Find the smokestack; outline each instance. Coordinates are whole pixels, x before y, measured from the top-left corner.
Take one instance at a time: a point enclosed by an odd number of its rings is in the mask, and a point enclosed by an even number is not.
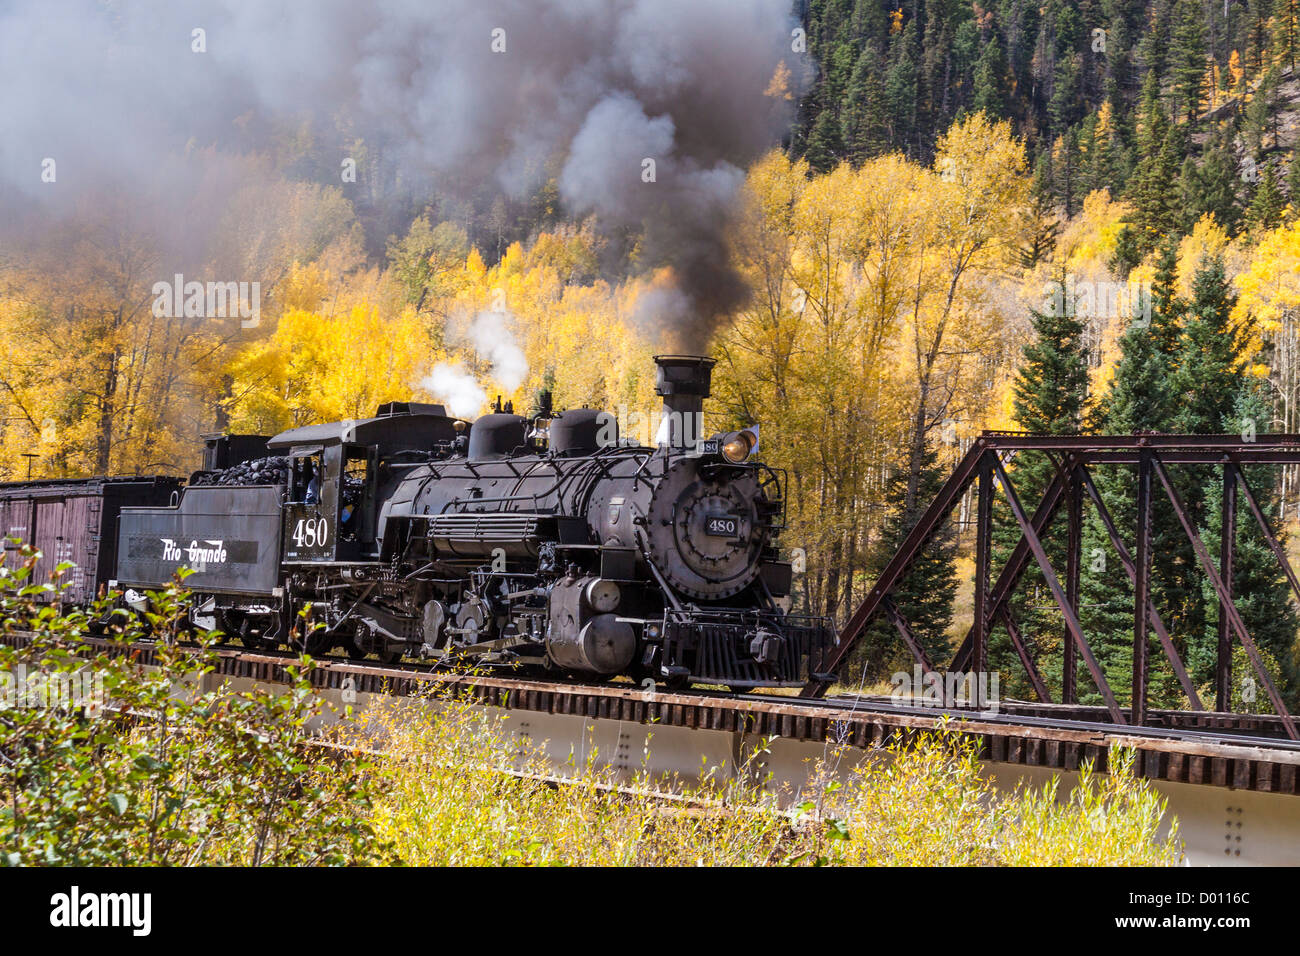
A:
[[[658,445],[684,449],[693,449],[702,437],[702,414],[703,400],[710,395],[711,372],[716,362],[711,358],[682,355],[661,355],[654,358],[657,368],[656,393],[664,398],[663,418],[657,438]]]

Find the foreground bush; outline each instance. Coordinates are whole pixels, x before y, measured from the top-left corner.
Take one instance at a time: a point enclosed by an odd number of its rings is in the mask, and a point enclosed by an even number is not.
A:
[[[8,676],[10,694],[0,710],[0,865],[216,864],[281,865],[383,862],[391,857],[368,823],[374,782],[365,755],[343,752],[326,763],[314,759],[308,723],[321,714],[322,704],[301,676],[311,661],[304,660],[289,691],[176,693],[182,683],[196,687],[213,666],[213,654],[158,643],[159,668],[146,671],[127,656],[101,652],[78,657],[89,618],[79,611],[60,616],[52,606],[31,603],[52,585],[30,583],[33,555],[25,551],[20,566],[0,569],[0,630],[32,632],[32,643],[20,649],[0,645],[0,673]],[[181,591],[154,594],[156,612],[145,621],[119,612],[106,638],[124,646],[145,636],[150,627],[167,635],[181,617]],[[12,699],[20,675],[24,690],[36,694],[62,685],[105,692],[112,707],[96,715],[94,698],[74,705]],[[200,634],[199,642],[210,645],[214,635]]]
[[[568,864],[585,865],[1169,865],[1182,857],[1175,834],[1158,838],[1165,802],[1134,773],[1131,750],[1112,752],[1110,775],[1094,775],[1086,767],[1069,799],[1057,801],[1056,786],[999,795],[980,767],[973,743],[950,729],[937,730],[908,745],[882,748],[836,783],[832,773],[847,754],[832,754],[814,773],[813,798],[785,811],[762,786],[735,780],[674,787],[670,797],[662,796],[663,783],[645,776],[621,783],[595,766],[596,753],[560,771],[566,782],[555,784],[556,771],[509,737],[509,720],[488,719],[464,704],[444,703],[440,712],[385,717],[388,744],[376,768],[383,782],[372,821],[377,833],[408,863],[426,865]]]
[[[803,796],[770,794],[748,766],[733,780],[720,773],[664,794],[668,782],[648,777],[620,782],[598,767],[595,752],[557,772],[510,734],[511,723],[452,700],[411,703],[342,724],[335,747],[322,748],[310,727],[326,710],[304,676],[313,663],[302,657],[291,688],[235,693],[225,684],[200,692],[200,679],[213,670],[212,634],[191,635],[200,646],[173,647],[185,596],[179,587],[153,596],[155,612],[144,619],[118,612],[106,639],[123,647],[151,635],[158,639],[156,667],[146,670],[128,656],[86,647],[87,615],[32,603],[52,585],[30,583],[32,555],[24,551],[21,566],[0,569],[0,631],[35,635],[21,650],[0,644],[0,675],[39,674],[49,684],[87,672],[97,675],[112,706],[102,714],[82,706],[0,706],[0,865],[385,864],[453,865],[1168,864],[1180,859],[1175,839],[1157,837],[1165,806],[1147,783],[1133,776],[1131,754],[1115,752],[1106,777],[1085,772],[1067,800],[1049,788],[998,794],[962,735],[942,728],[905,747],[884,748],[848,770],[849,753],[830,753]]]

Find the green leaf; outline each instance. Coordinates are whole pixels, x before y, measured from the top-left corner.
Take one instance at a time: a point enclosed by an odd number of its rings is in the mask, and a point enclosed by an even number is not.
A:
[[[850,839],[850,833],[848,828],[844,821],[835,818],[831,818],[826,820],[826,837],[829,839],[846,841]]]
[[[108,801],[110,806],[116,815],[121,816],[125,813],[128,805],[128,801],[125,795],[117,793],[109,794]]]

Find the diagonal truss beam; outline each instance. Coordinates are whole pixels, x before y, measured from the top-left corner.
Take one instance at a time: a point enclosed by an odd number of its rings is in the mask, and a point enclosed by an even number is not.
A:
[[[978,474],[975,555],[975,577],[973,595],[973,622],[967,637],[972,647],[973,665],[969,670],[979,673],[987,671],[987,657],[991,618],[989,607],[990,592],[989,585],[992,554],[992,517],[993,473],[987,454],[981,458]]]
[[[1227,587],[1218,572],[1204,543],[1188,516],[1186,510],[1159,457],[1152,456],[1154,467],[1179,520],[1204,570],[1211,582],[1233,629],[1244,647],[1251,662],[1290,738],[1294,740],[1300,740],[1296,725],[1266,669],[1257,648],[1244,623]]]
[[[928,675],[935,670],[923,646],[912,630],[910,625],[901,613],[892,598],[886,594],[882,601],[882,608],[893,624],[916,661],[921,667],[924,675]]]
[[[1136,586],[1137,578],[1134,558],[1117,530],[1112,517],[1105,505],[1086,467],[1081,466],[1080,473],[1085,489],[1131,582]],[[1147,611],[1153,628],[1158,636],[1161,646],[1190,702],[1196,710],[1205,710],[1204,706],[1166,627],[1153,601],[1148,598]]]
[[[1004,566],[988,598],[987,620],[1004,619],[1003,609],[1013,593],[1032,555],[1028,540],[1023,533]],[[1057,514],[1064,499],[1067,478],[1065,470],[1058,464],[1053,480],[1046,490],[1034,515],[1032,525],[1036,534],[1041,536]],[[950,669],[954,671],[966,671],[970,669],[975,640],[975,629],[973,625],[956,652]],[[989,455],[995,458],[997,453],[990,451]]]
[[[994,465],[998,479],[1018,524],[1027,540],[1037,562],[1082,656],[1095,684],[1101,693],[1112,718],[1116,724],[1126,724],[1125,717],[1117,702],[1101,668],[1086,639],[1076,613],[1069,603],[1067,596],[1051,566],[1047,553],[1025,513],[1013,486],[1000,461],[995,457]]]
[[[985,453],[986,441],[978,438],[938,494],[922,514],[894,556],[883,570],[876,583],[841,631],[836,645],[822,666],[822,674],[812,676],[801,691],[801,696],[810,697],[823,692],[830,682],[829,677],[840,665],[882,606],[883,601],[906,572],[929,539],[941,526],[974,479],[981,458]]]
[[[1220,575],[1229,590],[1233,589],[1235,576],[1235,549],[1238,526],[1237,516],[1238,483],[1236,478],[1237,466],[1230,462],[1223,466],[1219,567]],[[1231,709],[1232,665],[1232,632],[1226,611],[1221,602],[1216,627],[1216,661],[1215,688],[1216,710],[1224,713]]]
[[[1249,508],[1254,516],[1269,546],[1290,583],[1294,593],[1300,600],[1300,583],[1290,563],[1284,547],[1273,532],[1255,497],[1247,481],[1239,460],[1236,455],[1230,455],[1236,479]]]
[[[1067,503],[1067,559],[1066,582],[1067,598],[1070,606],[1078,610],[1080,601],[1083,524],[1082,464],[1075,464],[1070,473]],[[1063,634],[1062,647],[1062,702],[1069,704],[1077,703],[1077,650],[1067,631]]]
[[[1022,665],[1026,671],[1039,701],[1045,703],[1052,703],[1052,698],[1023,638],[1018,626],[1007,608],[1003,605],[1000,609],[1000,616]]]

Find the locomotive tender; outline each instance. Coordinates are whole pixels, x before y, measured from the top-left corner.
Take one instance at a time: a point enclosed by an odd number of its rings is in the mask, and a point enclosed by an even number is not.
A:
[[[289,643],[318,655],[340,647],[357,659],[373,653],[389,664],[405,656],[541,669],[574,677],[654,679],[676,686],[708,682],[737,688],[802,685],[835,640],[828,620],[787,613],[793,571],[775,550],[784,512],[781,475],[753,459],[756,429],[701,439],[702,402],[709,392],[713,360],[689,356],[658,356],[656,390],[664,399],[663,425],[654,448],[620,440],[614,415],[585,407],[529,419],[501,409],[469,423],[448,416],[441,405],[389,402],[368,419],[302,427],[279,434],[254,451],[247,446],[192,478],[173,503],[120,509],[114,586],[125,589],[126,603],[144,607],[144,589],[164,587],[181,567],[190,567],[195,621],[260,648]],[[246,483],[231,483],[231,469],[260,451],[277,457],[243,465]],[[297,625],[308,605],[311,628]]]

